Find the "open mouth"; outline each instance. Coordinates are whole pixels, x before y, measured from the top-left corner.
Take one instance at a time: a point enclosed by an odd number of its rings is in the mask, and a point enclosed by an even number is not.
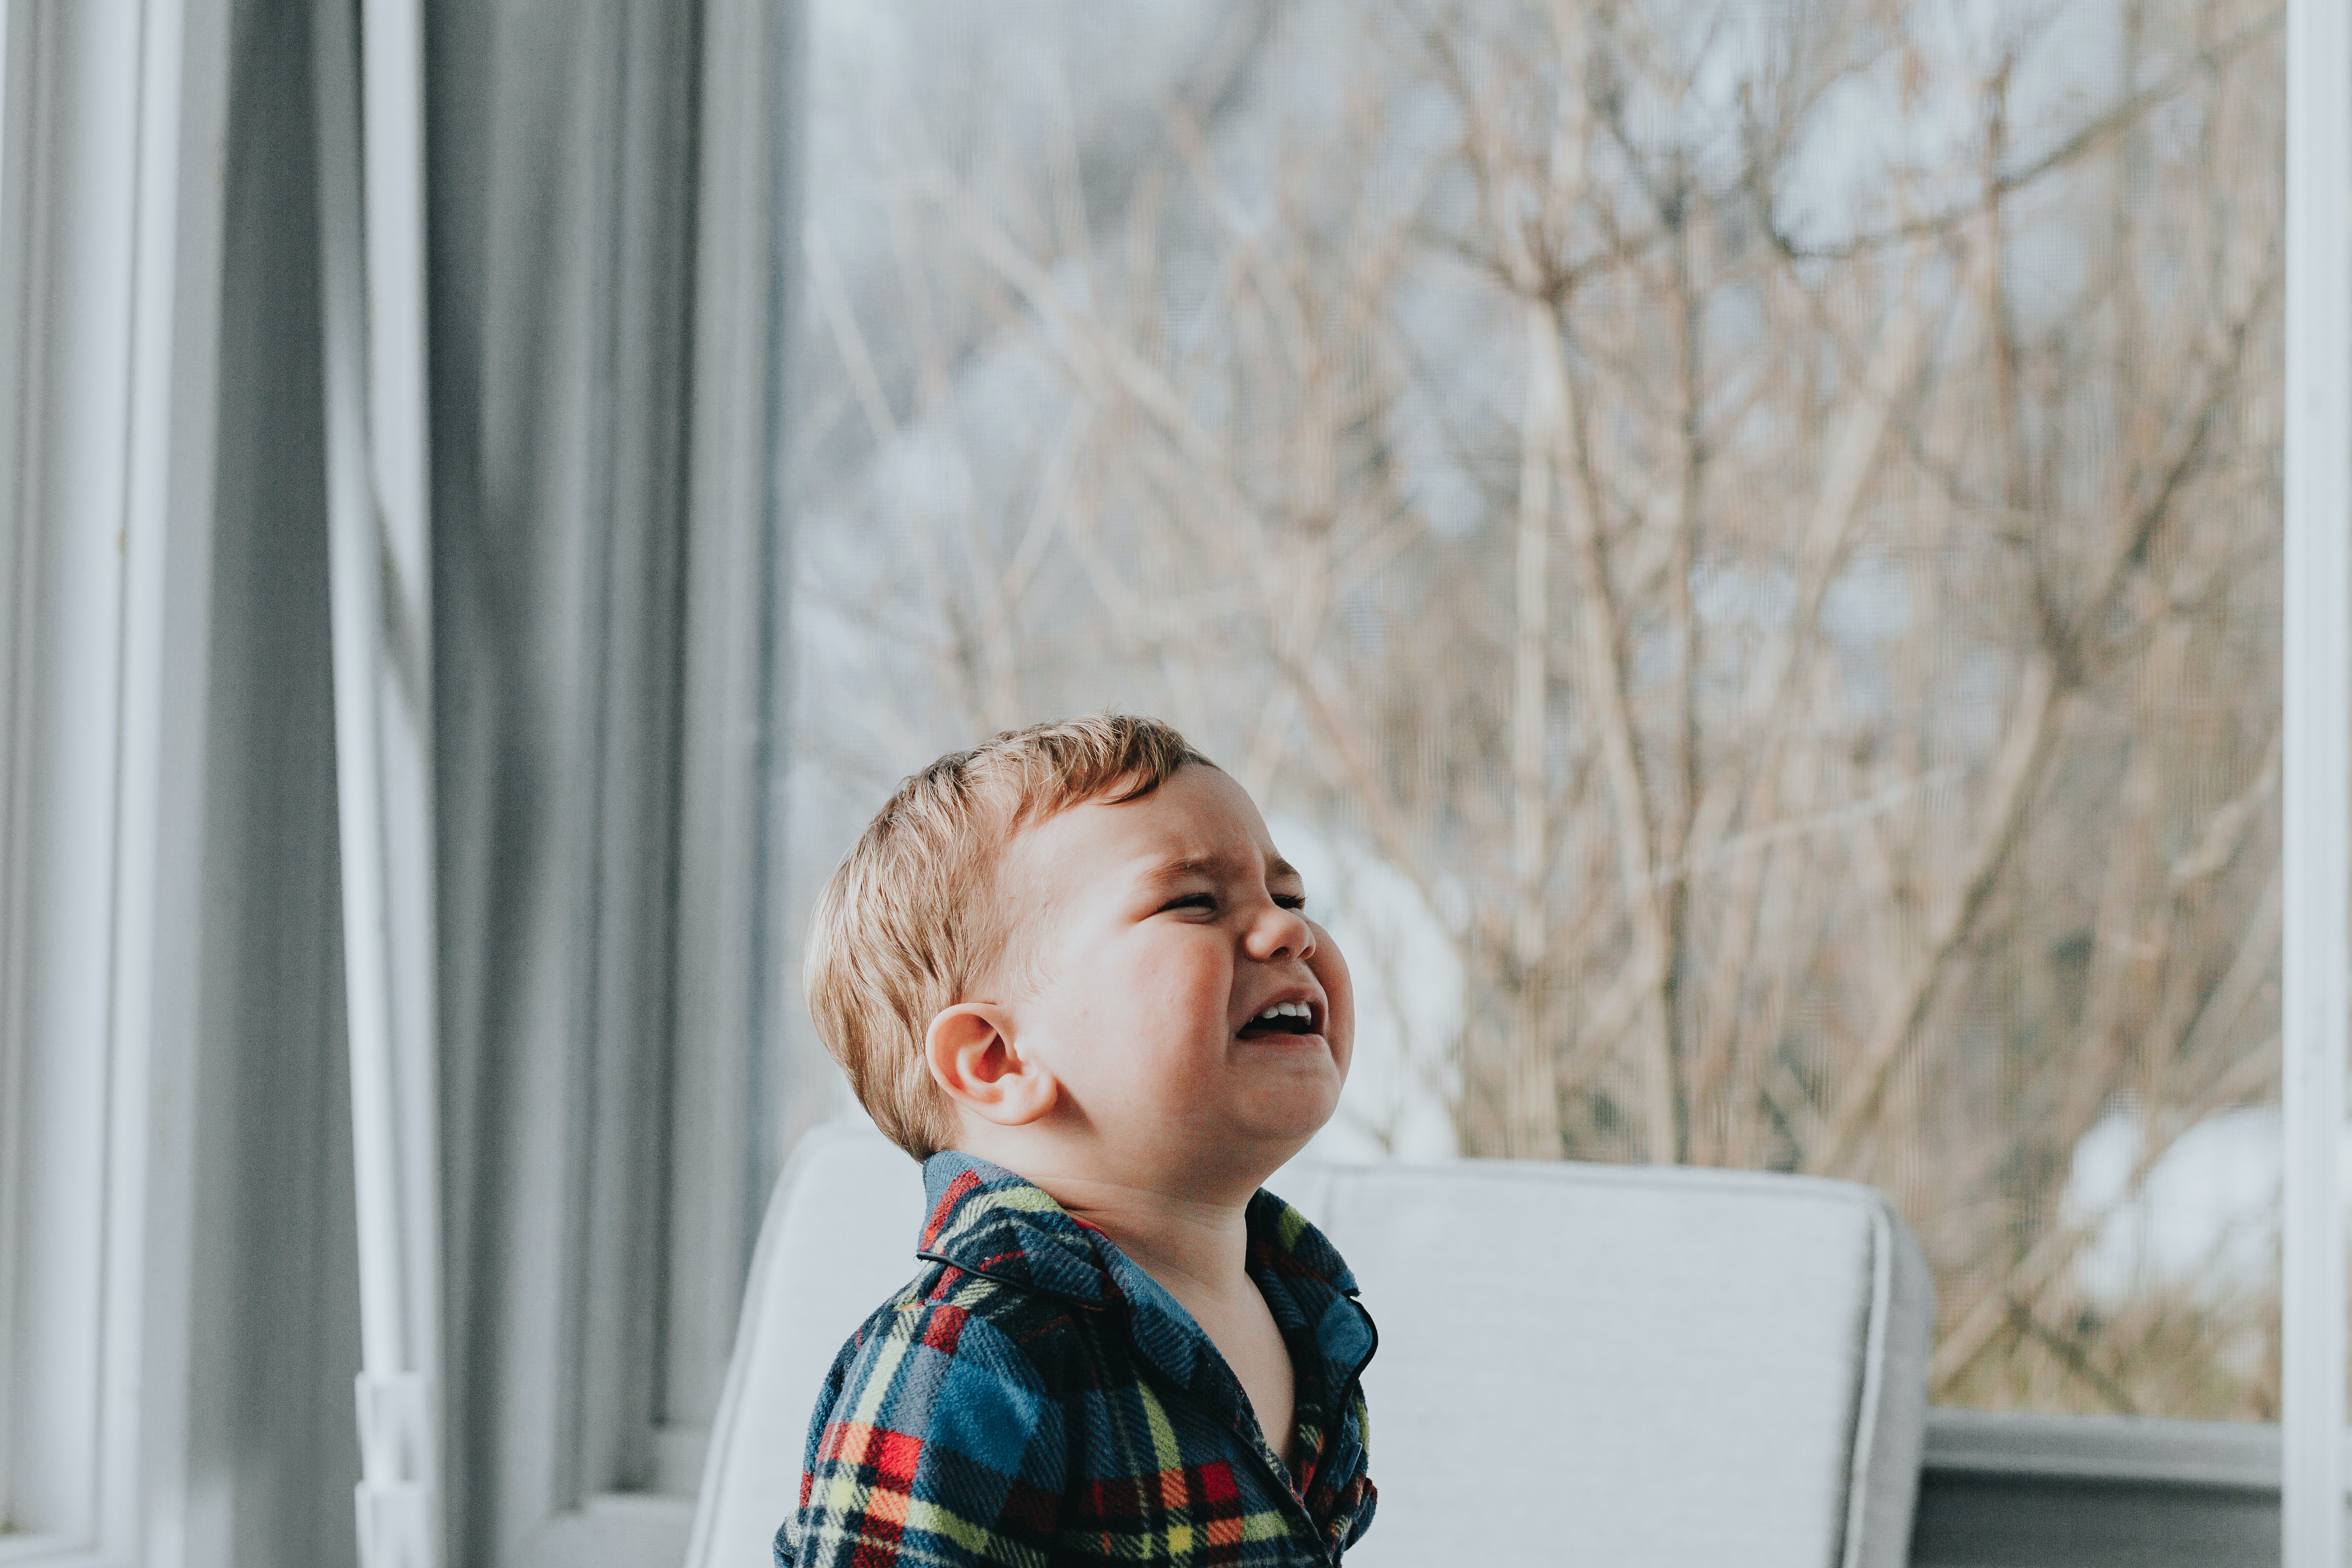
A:
[[[1317,1033],[1313,1006],[1304,1002],[1288,1002],[1270,1006],[1245,1024],[1239,1032],[1239,1037],[1246,1040],[1281,1035],[1302,1036]]]

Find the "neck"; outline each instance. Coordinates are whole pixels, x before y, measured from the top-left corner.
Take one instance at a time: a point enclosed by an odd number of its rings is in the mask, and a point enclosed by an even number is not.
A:
[[[1248,1197],[1217,1199],[1174,1195],[1155,1187],[1128,1184],[1115,1179],[1051,1174],[1037,1182],[1066,1211],[1105,1232],[1132,1260],[1181,1299],[1196,1289],[1217,1296],[1255,1289],[1246,1275],[1247,1236],[1245,1220]]]
[[[1064,1139],[1005,1139],[1001,1129],[968,1125],[958,1146],[1034,1183],[1069,1214],[1102,1230],[1137,1264],[1181,1298],[1201,1289],[1220,1296],[1239,1289],[1255,1289],[1246,1277],[1246,1209],[1264,1175],[1236,1171],[1205,1172],[1198,1160],[1167,1171],[1102,1159],[1098,1149],[1074,1147]]]

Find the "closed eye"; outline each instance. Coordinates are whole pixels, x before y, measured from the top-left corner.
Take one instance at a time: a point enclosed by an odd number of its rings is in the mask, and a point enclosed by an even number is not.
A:
[[[1171,900],[1161,907],[1159,912],[1168,912],[1178,910],[1193,909],[1213,912],[1217,907],[1214,894],[1203,891],[1181,896]],[[1307,904],[1304,894],[1274,894],[1271,900],[1277,907],[1291,910],[1303,910]]]

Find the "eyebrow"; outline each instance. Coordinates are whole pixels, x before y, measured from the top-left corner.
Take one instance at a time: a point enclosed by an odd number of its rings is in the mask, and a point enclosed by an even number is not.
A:
[[[1144,874],[1144,881],[1153,885],[1171,884],[1193,877],[1214,878],[1234,868],[1236,863],[1232,858],[1218,856],[1194,856],[1160,862]],[[1303,876],[1287,861],[1277,856],[1265,864],[1265,874],[1268,881],[1284,879],[1304,881]]]

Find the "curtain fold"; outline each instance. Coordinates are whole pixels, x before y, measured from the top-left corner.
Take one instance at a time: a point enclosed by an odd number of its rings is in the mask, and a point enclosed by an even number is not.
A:
[[[771,626],[755,613],[774,575],[776,520],[740,475],[761,471],[780,415],[781,385],[753,348],[770,342],[768,289],[714,317],[702,295],[772,276],[777,130],[786,123],[788,9],[722,4],[665,7],[450,2],[427,9],[436,679],[453,1518],[474,1562],[507,1561],[590,1495],[693,1484],[694,1431],[727,1348],[690,1331],[696,1313],[730,1323],[746,1252],[732,1193],[701,1180],[709,1156],[741,1166],[761,1107],[747,1092],[760,1026],[754,1004],[761,891],[712,875],[761,842],[779,749],[728,741],[772,736]],[[715,176],[732,180],[758,222],[717,223],[701,208]],[[697,440],[706,421],[739,434],[724,445]],[[710,1205],[725,1216],[707,1236],[690,1227]]]
[[[356,1562],[352,1499],[360,1474],[352,1393],[360,1361],[358,1283],[338,855],[320,341],[319,237],[309,0],[245,0],[233,11],[215,442],[214,560],[199,1039],[210,1067],[197,1154],[199,1250],[207,1268],[196,1308],[194,1447],[204,1458],[226,1568],[346,1568]],[[191,1568],[215,1568],[195,1547]]]
[[[467,1540],[511,1544],[590,1491],[645,1481],[655,1342],[652,1254],[668,1142],[664,1100],[676,843],[682,469],[694,153],[691,121],[670,105],[689,92],[695,38],[691,10],[499,4],[436,6],[429,19],[433,339],[439,690],[446,1097],[453,1182],[448,1214],[454,1506]]]

